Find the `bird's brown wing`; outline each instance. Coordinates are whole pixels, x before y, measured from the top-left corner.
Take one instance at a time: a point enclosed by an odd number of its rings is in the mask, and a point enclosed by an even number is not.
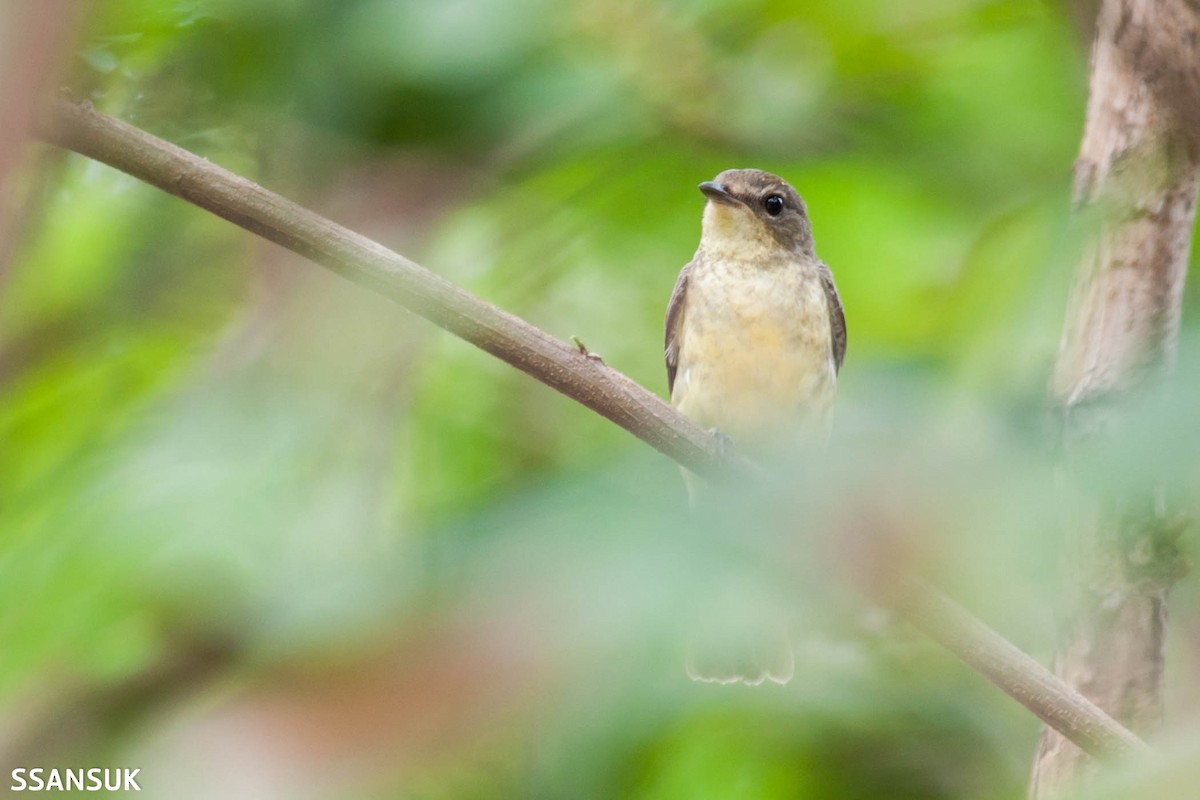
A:
[[[832,348],[835,366],[838,371],[841,367],[845,357],[847,338],[846,324],[842,304],[832,274],[827,265],[822,263],[821,276],[822,286],[825,292],[828,305],[831,324]]]
[[[667,309],[665,321],[665,359],[668,382],[668,397],[672,392],[679,360],[679,343],[678,339],[688,279],[695,261],[688,263],[681,271],[675,284]]]

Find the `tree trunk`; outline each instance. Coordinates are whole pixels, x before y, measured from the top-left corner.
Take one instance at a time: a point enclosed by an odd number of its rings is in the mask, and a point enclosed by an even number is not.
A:
[[[1200,10],[1187,0],[1104,0],[1098,18],[1092,56],[1087,121],[1075,173],[1075,204],[1086,233],[1052,384],[1053,399],[1064,412],[1067,456],[1074,440],[1099,435],[1120,423],[1120,400],[1158,383],[1173,366],[1200,173],[1196,134],[1200,131]],[[1161,722],[1166,596],[1180,573],[1173,532],[1159,497],[1107,502],[1071,519],[1067,552],[1072,573],[1071,614],[1055,664],[1057,674],[1138,735],[1152,730]],[[1029,797],[1039,800],[1061,796],[1091,770],[1086,755],[1051,728],[1045,728],[1034,764]]]

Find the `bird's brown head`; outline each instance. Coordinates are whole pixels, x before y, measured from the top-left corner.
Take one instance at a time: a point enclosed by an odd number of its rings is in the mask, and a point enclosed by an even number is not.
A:
[[[705,208],[703,236],[710,246],[730,246],[779,248],[809,254],[813,252],[811,228],[805,204],[797,192],[786,180],[765,171],[754,169],[731,169],[720,173],[713,180],[700,183],[699,188],[709,200]]]

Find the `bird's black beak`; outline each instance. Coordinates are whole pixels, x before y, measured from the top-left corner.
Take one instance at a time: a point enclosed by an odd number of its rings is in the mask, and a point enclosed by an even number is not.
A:
[[[699,184],[698,189],[711,200],[718,203],[730,205],[740,205],[741,201],[732,195],[721,185],[712,181],[706,181]]]

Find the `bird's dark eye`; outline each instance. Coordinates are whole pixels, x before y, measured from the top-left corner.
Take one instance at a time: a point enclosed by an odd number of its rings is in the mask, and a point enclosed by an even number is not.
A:
[[[770,194],[763,201],[763,205],[765,209],[770,216],[778,216],[784,210],[785,204],[783,197],[777,194]]]

